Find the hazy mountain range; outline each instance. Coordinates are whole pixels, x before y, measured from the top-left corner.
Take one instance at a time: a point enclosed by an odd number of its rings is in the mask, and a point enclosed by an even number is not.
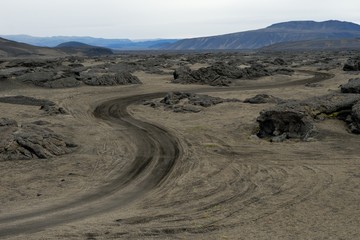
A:
[[[256,49],[282,42],[309,40],[320,39],[339,39],[360,38],[360,25],[348,22],[344,22],[332,20],[332,21],[319,22],[309,21],[294,21],[274,24],[266,28],[257,30],[221,35],[217,36],[186,39],[178,41],[166,47],[166,49],[173,50],[199,50],[222,49]]]
[[[116,50],[138,50],[157,49],[162,48],[179,40],[177,39],[158,39],[139,41],[134,41],[127,39],[109,39],[89,37],[65,36],[43,37],[35,37],[27,35],[0,35],[0,37],[14,41],[30,44],[35,46],[48,47],[55,47],[63,43],[68,42],[79,42],[90,45],[108,48]]]
[[[7,42],[3,39],[0,44],[5,46],[0,49],[6,55],[6,49],[10,50],[10,55],[17,54],[30,54],[30,49],[40,53],[45,50],[32,48],[31,45],[40,47],[46,47],[46,52],[51,52],[52,47],[55,52],[69,53],[76,52],[84,55],[111,54],[111,49],[116,50],[178,50],[182,51],[187,50],[223,50],[227,49],[242,50],[251,50],[258,49],[272,51],[290,50],[353,49],[360,49],[360,25],[354,23],[331,20],[322,22],[308,21],[294,21],[274,24],[268,27],[262,29],[208,37],[195,38],[179,40],[173,39],[159,39],[143,41],[132,41],[128,39],[110,39],[87,37],[35,37],[24,35],[1,35],[6,39],[30,45],[20,45],[16,47],[16,43],[11,41]]]

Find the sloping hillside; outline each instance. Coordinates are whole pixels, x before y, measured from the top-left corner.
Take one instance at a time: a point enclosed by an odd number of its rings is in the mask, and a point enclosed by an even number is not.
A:
[[[282,42],[322,39],[335,39],[356,38],[360,37],[360,25],[348,22],[344,22],[332,20],[332,21],[319,22],[309,21],[295,21],[275,24],[263,29],[229,34],[217,36],[196,38],[181,40],[166,47],[166,49],[173,50],[193,50],[216,49],[255,49]]]
[[[22,43],[20,43],[1,38],[0,39],[0,56],[3,57],[15,57],[36,56],[60,56],[65,54],[62,51],[55,49],[50,48],[38,47]]]
[[[78,42],[67,42],[59,45],[56,48],[60,50],[69,54],[78,54],[88,56],[95,56],[108,55],[112,55],[113,51],[110,49],[102,47],[93,46],[86,44]]]
[[[323,39],[313,40],[299,41],[291,42],[277,43],[272,45],[261,48],[260,50],[267,51],[296,51],[319,50],[360,50],[360,37],[355,39],[344,39],[322,40]]]

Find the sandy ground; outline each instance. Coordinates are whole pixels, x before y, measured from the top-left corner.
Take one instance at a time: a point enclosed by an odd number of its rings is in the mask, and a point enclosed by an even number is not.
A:
[[[252,105],[239,102],[221,104],[205,109],[199,113],[175,113],[137,104],[129,106],[128,110],[134,118],[160,126],[176,137],[180,143],[182,154],[164,181],[152,189],[124,204],[119,200],[118,206],[84,218],[38,229],[22,234],[13,234],[2,238],[17,239],[217,239],[360,239],[360,157],[358,151],[360,136],[347,133],[345,124],[337,119],[318,122],[319,135],[313,140],[306,142],[291,140],[280,143],[271,143],[255,137],[256,119],[261,110],[268,108],[271,104]],[[53,100],[68,111],[70,115],[46,116],[36,107],[20,106],[0,103],[2,117],[10,117],[21,123],[42,119],[50,121],[52,128],[80,145],[79,149],[73,154],[47,160],[16,161],[0,162],[0,223],[0,230],[27,223],[20,220],[2,223],[1,219],[14,215],[34,212],[64,203],[88,194],[98,192],[107,184],[118,177],[119,173],[128,166],[136,154],[138,147],[126,127],[93,117],[93,111],[98,105],[108,100],[147,93],[177,90],[210,89],[205,86],[191,86],[170,84],[171,76],[152,75],[139,72],[135,74],[145,83],[137,86],[99,87],[82,87],[74,89],[49,90],[30,87],[1,92],[2,96],[19,94]],[[346,82],[351,77],[338,70],[331,70],[335,77],[321,83],[321,87],[294,86],[256,90],[243,90],[239,88],[228,91],[211,89],[207,94],[220,97],[244,99],[263,92],[285,99],[302,99],[338,91],[338,86]],[[299,80],[310,75],[298,72],[294,77],[270,77],[242,84],[247,85],[276,83],[280,81]],[[96,209],[109,202],[101,198],[89,207]],[[43,222],[51,220],[37,216]]]

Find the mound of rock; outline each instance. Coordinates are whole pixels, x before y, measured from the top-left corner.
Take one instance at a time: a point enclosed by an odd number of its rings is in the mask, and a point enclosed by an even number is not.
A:
[[[120,72],[113,74],[109,74],[93,75],[83,79],[83,82],[88,85],[95,86],[107,86],[118,85],[137,84],[141,84],[141,81],[135,76],[128,72]]]
[[[244,102],[245,103],[255,104],[272,103],[279,103],[283,101],[282,99],[275,97],[271,95],[265,94],[259,94],[255,96],[254,97],[245,99]]]
[[[64,108],[56,106],[57,105],[50,105],[44,104],[46,105],[43,105],[39,108],[42,110],[48,115],[52,115],[67,114],[67,113]]]
[[[281,141],[287,138],[296,138],[305,140],[314,135],[315,131],[314,122],[315,119],[336,118],[347,121],[348,124],[351,131],[355,133],[360,130],[359,125],[359,112],[360,94],[332,94],[313,98],[303,101],[295,101],[287,103],[282,103],[270,109],[262,111],[257,119],[259,126],[258,136],[262,138],[269,138],[274,141]]]
[[[37,72],[32,72],[24,74],[16,78],[19,80],[25,83],[29,83],[34,85],[36,86],[50,88],[65,88],[76,87],[80,85],[80,82],[74,77],[68,77],[64,75],[59,75],[52,71],[41,71]]]
[[[59,65],[60,63],[61,62],[57,59],[51,59],[53,60],[47,59],[16,59],[11,61],[5,66],[8,68],[18,67],[35,68],[40,67],[47,68],[51,68]]]
[[[273,62],[274,65],[280,65],[281,66],[286,65],[286,61],[284,59],[280,58],[275,58]]]
[[[360,93],[360,78],[353,78],[348,81],[348,83],[341,86],[341,92],[344,93]]]
[[[14,96],[0,97],[0,102],[12,104],[27,105],[36,106],[40,106],[40,109],[44,111],[47,115],[51,115],[66,114],[65,108],[59,107],[53,102],[49,100],[43,99],[38,99],[36,98],[19,95],[18,96]]]
[[[200,112],[204,107],[208,107],[222,103],[227,102],[241,102],[237,99],[223,99],[218,97],[214,97],[210,96],[191,93],[181,92],[170,92],[159,102],[146,102],[145,105],[149,105],[153,107],[163,106],[167,110],[172,110],[175,112]]]
[[[296,138],[305,140],[309,138],[314,132],[315,128],[312,120],[309,116],[302,112],[294,110],[290,111],[282,107],[267,111],[263,111],[257,119],[260,129],[257,135],[261,138],[270,137],[272,141],[278,142],[284,140],[288,138]]]
[[[198,70],[192,71],[189,67],[185,66],[182,66],[174,71],[173,75],[174,77],[173,83],[192,84],[206,84],[212,86],[229,86],[232,82],[233,81],[227,79],[225,76],[221,76],[212,69],[210,68],[201,68]]]
[[[352,108],[351,116],[347,116],[349,117],[345,120],[348,122],[350,131],[353,133],[358,134],[360,134],[360,101],[356,103]]]
[[[66,141],[63,136],[57,134],[50,129],[36,124],[35,123],[25,124],[19,127],[16,121],[5,118],[0,118],[0,130],[1,136],[0,143],[0,161],[15,160],[44,159],[73,152],[77,146],[73,143]]]
[[[360,57],[352,57],[354,58],[349,58],[345,64],[344,63],[343,70],[346,71],[360,71]]]
[[[55,105],[55,103],[49,100],[43,99],[38,99],[36,98],[19,95],[15,96],[0,97],[0,102],[12,104],[28,105],[35,106],[40,106],[47,105],[51,106]]]
[[[235,65],[228,64],[222,63],[215,63],[213,66],[201,68],[197,70],[192,70],[186,66],[182,66],[175,70],[173,74],[174,78],[173,83],[192,84],[205,84],[213,86],[229,86],[236,79],[255,79],[260,77],[269,76],[275,74],[291,74],[295,71],[288,69],[276,69],[272,70],[268,69],[262,65],[255,63],[248,67],[244,68],[240,68]]]

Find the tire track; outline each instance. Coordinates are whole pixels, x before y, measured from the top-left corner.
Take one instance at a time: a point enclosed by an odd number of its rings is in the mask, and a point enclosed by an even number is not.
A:
[[[38,211],[9,216],[4,216],[0,218],[0,237],[28,233],[33,233],[60,224],[81,219],[116,208],[120,208],[156,187],[164,181],[182,154],[181,146],[176,138],[161,127],[132,118],[126,110],[127,106],[139,100],[137,99],[156,98],[161,96],[165,93],[155,93],[108,101],[98,106],[93,113],[95,117],[126,127],[132,133],[139,148],[134,160],[113,182],[99,189],[96,193],[85,195],[74,201],[55,206]],[[48,220],[39,219],[39,217],[44,217]],[[96,204],[96,208],[91,206]]]
[[[178,139],[162,127],[135,119],[127,112],[127,106],[141,100],[159,98],[166,94],[162,92],[148,94],[138,95],[106,101],[98,106],[94,111],[95,117],[119,126],[127,128],[138,148],[135,158],[125,170],[119,173],[118,177],[112,182],[102,187],[95,193],[91,194],[87,194],[73,201],[66,202],[62,204],[49,207],[44,209],[6,216],[0,216],[0,237],[4,237],[21,234],[34,233],[61,224],[81,219],[122,207],[137,199],[152,190],[158,187],[161,183],[165,181],[182,155],[182,150]],[[305,71],[314,75],[314,77],[292,82],[257,86],[247,86],[228,88],[216,88],[202,89],[197,92],[206,92],[263,89],[302,85],[308,83],[320,82],[333,77],[332,74]],[[227,199],[224,202],[231,202],[242,194],[235,194],[236,195]],[[245,192],[248,192],[249,188],[245,188]],[[255,190],[250,186],[251,191]]]

